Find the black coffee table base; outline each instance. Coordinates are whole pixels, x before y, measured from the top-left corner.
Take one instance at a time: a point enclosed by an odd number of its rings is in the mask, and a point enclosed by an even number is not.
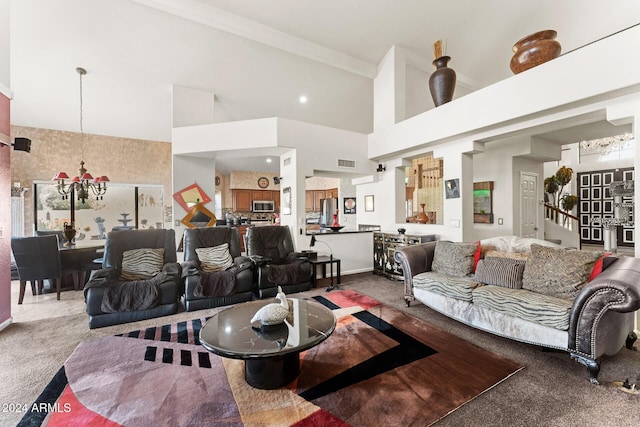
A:
[[[295,352],[279,357],[272,357],[256,359],[249,359],[245,360],[245,379],[248,384],[255,388],[268,390],[280,388],[292,382],[300,374],[300,367],[299,352]]]

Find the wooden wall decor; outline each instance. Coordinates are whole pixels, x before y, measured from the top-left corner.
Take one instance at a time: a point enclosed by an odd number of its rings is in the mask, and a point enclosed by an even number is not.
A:
[[[494,181],[486,181],[484,182],[478,182],[473,184],[474,221],[474,223],[478,223],[493,224],[493,212],[492,208],[493,204],[493,193]]]

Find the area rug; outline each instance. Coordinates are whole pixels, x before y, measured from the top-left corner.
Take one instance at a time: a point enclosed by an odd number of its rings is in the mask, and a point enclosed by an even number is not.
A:
[[[195,426],[214,425],[237,426],[332,426],[429,425],[522,369],[521,365],[463,340],[429,324],[354,291],[344,290],[313,298],[333,310],[338,320],[337,328],[330,338],[319,345],[301,354],[301,373],[296,381],[279,390],[257,390],[245,384],[243,361],[223,358],[206,351],[199,343],[198,332],[207,319],[202,318],[81,342],[19,424],[33,426]]]

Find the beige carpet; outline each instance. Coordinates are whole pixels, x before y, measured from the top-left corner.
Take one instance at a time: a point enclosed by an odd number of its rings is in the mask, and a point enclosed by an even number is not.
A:
[[[635,425],[639,420],[640,396],[624,393],[610,385],[612,381],[640,377],[640,352],[623,349],[614,357],[604,357],[599,378],[603,385],[595,387],[589,383],[586,368],[571,360],[564,352],[543,352],[538,348],[515,342],[478,331],[447,318],[417,303],[406,309],[402,296],[403,285],[369,274],[344,276],[342,288],[355,290],[411,314],[460,337],[524,365],[525,369],[513,377],[461,407],[436,424],[446,426],[471,425],[548,426],[577,426]],[[73,351],[80,341],[93,338],[112,335],[159,324],[172,323],[192,318],[194,313],[181,313],[161,319],[154,319],[89,331],[81,292],[63,291],[62,301],[55,301],[55,295],[32,297],[28,291],[23,306],[17,307],[17,282],[12,282],[12,295],[14,323],[0,333],[0,404],[30,405]],[[23,415],[18,412],[0,412],[0,426],[15,425]],[[217,309],[200,311],[198,315],[207,316]],[[322,288],[308,294],[323,294]]]
[[[110,336],[81,342],[64,365],[68,386],[63,390],[64,381],[58,381],[46,401],[58,404],[61,410],[50,415],[44,422],[49,426],[111,424],[147,427],[160,425],[183,426],[200,426],[216,424],[239,426],[261,425],[298,426],[429,425],[522,369],[521,365],[472,344],[431,325],[352,290],[338,290],[312,298],[333,311],[339,320],[336,329],[327,340],[301,354],[300,375],[294,380],[278,390],[259,390],[249,386],[244,379],[244,362],[212,355],[199,345],[198,333],[205,320],[197,315],[192,321],[135,331],[121,336]],[[35,411],[30,414],[31,425],[38,425],[44,414]],[[402,401],[403,411],[394,409]]]

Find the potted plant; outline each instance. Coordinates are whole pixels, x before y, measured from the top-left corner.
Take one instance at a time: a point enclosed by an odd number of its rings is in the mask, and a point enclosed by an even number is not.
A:
[[[562,165],[551,177],[545,178],[544,182],[545,202],[563,211],[567,214],[570,214],[571,210],[576,206],[579,200],[578,196],[563,192],[565,186],[569,184],[573,175],[573,169]],[[553,219],[557,221],[558,215],[554,212],[549,219]],[[563,216],[563,225],[566,221],[566,216]]]

